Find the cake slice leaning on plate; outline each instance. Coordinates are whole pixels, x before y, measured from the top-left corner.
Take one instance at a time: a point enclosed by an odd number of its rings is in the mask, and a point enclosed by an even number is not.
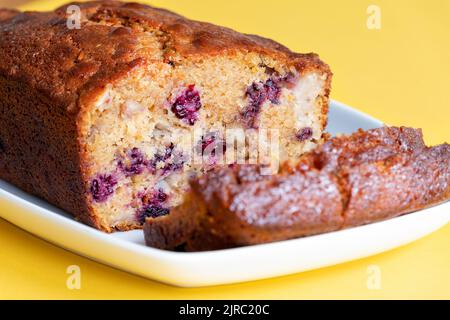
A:
[[[277,241],[333,231],[387,219],[418,210],[446,201],[450,198],[450,146],[446,144],[430,147],[425,147],[421,131],[410,128],[383,127],[367,131],[359,131],[351,135],[333,138],[303,156],[296,162],[284,164],[277,175],[261,175],[259,165],[235,165],[214,169],[203,176],[191,181],[192,189],[186,196],[183,204],[164,217],[148,218],[144,229],[147,245],[165,249],[182,249],[192,251],[219,249]]]
[[[200,166],[191,161],[198,149],[224,143],[224,128],[241,129],[250,134],[267,129],[279,130],[279,152],[271,156],[280,161],[296,157],[311,149],[320,141],[326,122],[331,76],[329,68],[314,54],[297,54],[273,41],[256,36],[243,34],[210,24],[192,21],[173,13],[143,5],[110,1],[76,3],[81,11],[80,29],[74,28],[65,6],[53,12],[18,12],[0,9],[0,178],[44,199],[76,216],[80,220],[104,231],[125,230],[141,227],[145,218],[166,215],[172,207],[178,205],[188,188],[187,177],[192,172],[208,169],[216,164],[215,156]]]

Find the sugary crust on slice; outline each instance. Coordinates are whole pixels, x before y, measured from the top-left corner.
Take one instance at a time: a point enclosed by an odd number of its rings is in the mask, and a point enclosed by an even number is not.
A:
[[[448,200],[450,196],[450,146],[446,144],[428,148],[424,144],[421,131],[408,128],[385,127],[366,131],[359,131],[352,135],[333,138],[304,156],[296,164],[285,164],[277,175],[261,176],[257,166],[236,166],[219,168],[200,178],[192,181],[192,190],[184,204],[173,211],[175,221],[189,217],[189,228],[185,230],[174,230],[167,227],[171,223],[170,215],[163,220],[148,219],[144,228],[148,245],[169,249],[182,245],[188,250],[201,250],[216,249],[269,242],[337,230],[390,218],[430,206]],[[184,235],[175,239],[167,237],[170,232]],[[178,221],[170,227],[184,224]]]

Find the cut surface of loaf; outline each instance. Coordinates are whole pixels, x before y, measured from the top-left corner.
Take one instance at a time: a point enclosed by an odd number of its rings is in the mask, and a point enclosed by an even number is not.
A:
[[[210,250],[277,241],[327,232],[387,219],[443,202],[450,198],[450,145],[444,144],[427,148],[423,141],[421,131],[409,128],[384,127],[367,131],[360,131],[351,135],[333,138],[303,156],[296,163],[286,163],[277,175],[261,175],[259,165],[238,165],[216,168],[200,178],[191,180],[192,187],[183,204],[164,217],[147,219],[144,229],[147,245],[165,249],[181,248],[188,251]]]
[[[210,169],[230,152],[226,132],[230,129],[244,132],[244,143],[248,145],[255,135],[267,129],[273,129],[279,147],[269,160],[282,161],[296,157],[313,148],[321,139],[326,122],[331,76],[329,68],[314,54],[297,54],[273,41],[256,36],[240,34],[229,29],[190,20],[168,11],[134,3],[100,1],[76,4],[81,8],[81,29],[70,29],[67,25],[67,5],[53,12],[35,13],[0,10],[0,165],[0,177],[70,212],[82,221],[105,231],[124,230],[140,227],[146,218],[167,215],[171,207],[181,203],[184,194],[189,188],[187,181],[190,174]],[[206,149],[220,145],[227,146],[213,151],[199,163],[192,160]]]

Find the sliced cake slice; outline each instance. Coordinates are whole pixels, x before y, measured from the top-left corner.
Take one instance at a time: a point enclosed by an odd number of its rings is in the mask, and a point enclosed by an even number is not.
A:
[[[192,188],[182,205],[173,209],[169,215],[157,218],[148,218],[144,229],[147,245],[164,249],[183,249],[189,251],[214,250],[290,239],[338,230],[391,218],[450,200],[450,145],[444,144],[432,147],[425,146],[420,130],[402,127],[383,127],[367,131],[360,131],[348,136],[335,137],[302,156],[298,161],[284,164],[278,174],[262,176],[260,165],[234,165],[217,168],[191,181]]]

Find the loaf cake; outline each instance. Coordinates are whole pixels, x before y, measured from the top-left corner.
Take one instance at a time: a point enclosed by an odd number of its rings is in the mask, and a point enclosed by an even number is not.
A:
[[[275,153],[260,156],[262,162],[279,161],[297,157],[313,148],[320,142],[326,121],[331,78],[329,67],[314,54],[296,54],[274,41],[253,35],[247,35],[207,23],[192,21],[168,11],[134,3],[124,3],[113,1],[74,3],[81,8],[81,23],[79,29],[68,28],[67,5],[52,12],[21,12],[0,9],[0,178],[71,213],[81,221],[107,232],[140,228],[146,218],[167,215],[172,207],[179,205],[189,188],[188,176],[208,171],[231,153],[224,131],[230,129],[243,133],[243,143],[248,144],[261,132],[268,132],[266,142],[273,138],[279,147]],[[213,151],[199,163],[191,160],[211,146]],[[247,153],[243,155],[244,163],[251,156]]]
[[[301,157],[297,162],[285,163],[277,175],[260,175],[260,165],[233,165],[217,168],[198,178],[192,179],[191,189],[182,205],[172,210],[169,215],[158,218],[148,218],[144,229],[147,245],[164,249],[180,249],[191,251],[218,249],[263,243],[317,234],[365,224],[394,217],[446,201],[450,198],[450,145],[444,144],[433,147],[425,147],[420,130],[402,127],[384,127],[367,131],[359,131],[351,135],[333,138]]]

